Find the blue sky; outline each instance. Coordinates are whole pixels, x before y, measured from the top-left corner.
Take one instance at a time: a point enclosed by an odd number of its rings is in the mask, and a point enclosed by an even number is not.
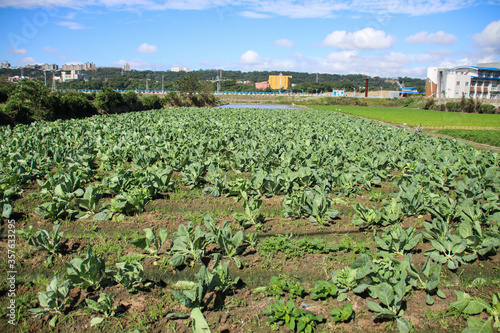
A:
[[[500,2],[496,0],[340,0],[332,1],[316,0],[304,1],[282,0],[257,1],[237,0],[128,0],[0,0],[0,62],[6,60],[14,66],[37,63],[59,64],[93,62],[98,66],[121,66],[129,62],[133,69],[165,70],[177,66],[188,67],[192,69],[259,70],[275,70],[345,74],[358,73],[384,77],[408,76],[425,78],[427,66],[452,66],[500,61]]]

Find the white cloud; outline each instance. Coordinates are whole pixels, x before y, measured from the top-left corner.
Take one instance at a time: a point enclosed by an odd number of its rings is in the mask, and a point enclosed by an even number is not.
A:
[[[297,64],[294,60],[290,59],[280,59],[273,61],[272,66],[272,68],[275,70],[292,71],[296,69],[297,68]]]
[[[454,52],[449,50],[443,49],[439,49],[441,50],[429,50],[424,54],[417,54],[412,56],[412,59],[417,63],[434,63],[442,61],[446,58],[454,54]]]
[[[60,56],[59,59],[65,61],[63,60],[67,60],[67,57],[65,56]]]
[[[335,12],[349,9],[349,0],[332,1],[316,0],[297,1],[291,0],[280,0],[270,1],[260,0],[258,1],[240,1],[246,6],[250,7],[254,12],[274,16],[283,16],[293,18],[331,18],[336,16]]]
[[[388,35],[383,31],[369,27],[355,32],[349,32],[337,30],[327,35],[322,44],[323,46],[334,47],[340,49],[379,49],[390,48],[396,39],[393,35]]]
[[[56,49],[54,49],[48,46],[44,46],[46,47],[43,47],[43,52],[50,53],[56,53],[59,51]]]
[[[64,26],[72,30],[78,30],[85,29],[85,27],[81,24],[76,22],[70,21],[63,21],[55,23],[58,25],[63,26]]]
[[[9,50],[10,55],[11,54],[25,55],[27,52],[27,50],[25,49],[15,49],[14,47],[10,47],[12,48]]]
[[[345,51],[335,52],[328,55],[327,58],[328,61],[333,63],[336,62],[351,62],[354,58],[358,56],[358,52],[354,50],[350,50],[352,51]]]
[[[20,65],[32,64],[36,64],[37,63],[34,58],[30,57],[26,57],[22,59],[17,62]]]
[[[284,47],[291,48],[295,47],[295,43],[293,41],[286,39],[279,39],[274,42],[274,46],[280,47]]]
[[[447,59],[441,62],[438,66],[438,67],[442,67],[451,68],[459,66],[469,65],[476,64],[471,59],[467,58],[464,58],[460,59]]]
[[[388,77],[409,75],[421,77],[425,76],[425,72],[424,67],[417,67],[411,68],[412,60],[410,56],[399,52],[389,52],[373,55],[363,55],[354,50],[335,52],[330,54],[320,61],[320,71],[329,73],[346,74],[364,74],[372,76]]]
[[[262,61],[258,53],[252,50],[248,50],[241,56],[239,62],[244,65],[255,65],[261,63]]]
[[[260,13],[259,13],[252,11],[244,11],[237,13],[241,16],[249,18],[261,19],[270,18],[271,16],[271,15]]]
[[[437,14],[472,7],[485,2],[481,0],[334,0],[306,0],[302,1],[292,0],[165,0],[131,0],[127,1],[115,0],[0,0],[0,8],[12,7],[17,8],[60,7],[78,9],[92,6],[113,9],[139,11],[155,11],[172,9],[179,10],[196,10],[215,9],[222,13],[236,8],[242,16],[257,18],[262,18],[274,16],[283,16],[295,18],[304,18],[333,17],[343,12],[348,11],[357,13],[396,14],[404,14],[413,16]]]
[[[150,45],[146,43],[144,43],[140,45],[135,51],[139,53],[153,53],[157,52],[157,46],[155,45]]]
[[[76,12],[72,12],[70,13],[69,13],[65,16],[60,16],[63,18],[67,20],[73,20],[76,16]]]
[[[454,43],[459,39],[452,34],[446,33],[443,31],[439,31],[435,33],[430,33],[423,31],[406,38],[405,41],[410,44],[417,43],[426,43],[442,45],[449,45]]]
[[[477,44],[487,52],[495,54],[500,54],[500,20],[489,23],[482,32],[474,35],[473,38]]]

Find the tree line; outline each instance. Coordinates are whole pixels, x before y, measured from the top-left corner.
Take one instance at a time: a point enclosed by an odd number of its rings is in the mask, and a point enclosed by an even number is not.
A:
[[[25,79],[18,83],[0,82],[0,103],[5,103],[2,110],[0,105],[0,125],[13,125],[21,123],[26,124],[39,120],[52,121],[58,119],[82,118],[100,114],[109,114],[148,110],[174,106],[195,106],[200,107],[217,105],[218,101],[214,95],[206,93],[184,93],[170,92],[161,98],[156,95],[142,95],[130,90],[123,94],[115,91],[109,87],[103,87],[100,92],[87,93],[75,91],[52,91],[46,87],[42,81]]]
[[[198,89],[209,92],[218,90],[215,80],[220,74],[220,70],[198,70],[190,72],[154,71],[149,70],[139,71],[123,71],[119,68],[100,68],[94,71],[80,71],[80,73],[88,76],[88,80],[76,80],[63,83],[57,83],[57,88],[78,89],[94,89],[99,90],[105,87],[123,90],[147,90],[179,90],[178,81],[186,77],[195,75],[200,83]],[[338,74],[323,74],[296,72],[281,72],[285,75],[291,75],[294,86],[290,91],[310,93],[331,91],[333,89],[344,89],[348,91],[364,91],[365,79],[369,78],[370,90],[394,90],[398,90],[397,80],[407,86],[418,87],[420,91],[425,91],[425,80],[406,77],[400,77],[392,79],[355,74],[342,75]],[[254,71],[250,72],[232,71],[222,71],[221,91],[259,91],[252,85],[237,83],[241,81],[261,82],[268,81],[270,75],[279,75],[280,71]],[[8,76],[20,75],[20,69],[0,69],[0,79]],[[44,78],[44,72],[31,69],[26,69],[24,74],[33,77]],[[47,79],[51,84],[53,72],[46,72]]]

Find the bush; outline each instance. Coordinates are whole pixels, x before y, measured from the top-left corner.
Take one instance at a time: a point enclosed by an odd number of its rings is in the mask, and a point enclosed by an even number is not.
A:
[[[459,102],[449,102],[445,104],[446,111],[451,112],[461,112],[462,110]]]
[[[422,108],[425,110],[430,110],[434,109],[435,105],[435,100],[432,98],[430,98],[426,100]]]
[[[148,95],[150,96],[145,96],[141,98],[141,102],[143,106],[143,110],[161,109],[163,106],[161,99],[156,95]]]
[[[129,91],[125,93],[124,92],[123,97],[124,103],[129,106],[130,111],[140,111],[144,109],[143,104],[140,99],[138,94],[133,91]]]
[[[98,114],[98,111],[92,100],[92,95],[81,92],[76,92],[73,91],[69,92],[55,92],[50,95],[51,106],[54,111],[54,117],[58,119],[63,119],[80,118],[89,117]]]
[[[498,113],[499,110],[495,106],[488,104],[483,104],[480,106],[479,113],[489,114],[493,114]]]
[[[162,102],[163,106],[167,107],[172,106],[179,106],[180,102],[180,100],[179,95],[175,92],[169,92],[162,98]]]
[[[15,89],[15,84],[10,82],[0,82],[0,103],[3,103],[7,101],[9,96]]]
[[[124,99],[121,93],[117,92],[112,89],[108,87],[104,87],[101,92],[98,93],[96,97],[96,106],[100,112],[105,113],[120,113],[129,111],[129,107],[125,104]]]

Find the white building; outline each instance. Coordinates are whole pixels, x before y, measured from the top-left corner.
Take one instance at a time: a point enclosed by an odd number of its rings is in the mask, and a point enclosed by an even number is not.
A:
[[[174,67],[170,69],[172,70],[170,71],[175,72],[179,72],[183,71],[185,72],[189,72],[190,70],[189,68],[181,67]]]
[[[82,79],[87,80],[89,76],[80,74],[78,71],[72,70],[68,72],[62,71],[61,72],[61,76],[54,76],[53,79],[55,81],[61,82],[65,82],[69,81]]]
[[[462,96],[483,99],[500,99],[500,63],[492,63],[488,64],[479,64],[479,66],[460,66],[450,69],[451,68],[428,67],[427,77],[426,96],[440,98],[461,98]],[[483,67],[480,65],[488,65],[488,67]]]

